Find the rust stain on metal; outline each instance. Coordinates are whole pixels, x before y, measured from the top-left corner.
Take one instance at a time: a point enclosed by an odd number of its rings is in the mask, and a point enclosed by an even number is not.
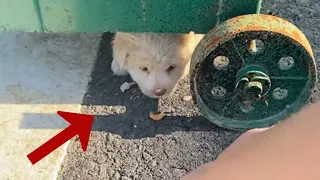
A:
[[[224,36],[218,37],[212,36],[210,43],[206,45],[208,46],[205,47],[206,50],[209,49],[214,45],[218,44],[218,42],[222,39],[226,37]]]
[[[211,53],[213,49],[219,46],[220,44],[229,40],[235,36],[240,33],[254,31],[260,32],[263,31],[269,32],[278,33],[291,38],[294,41],[301,45],[308,53],[314,61],[314,58],[311,46],[305,35],[294,25],[287,21],[278,17],[270,15],[258,14],[252,15],[244,15],[232,18],[220,24],[208,32],[206,36],[201,41],[193,56],[193,59],[203,59]],[[197,61],[191,61],[191,68],[193,68]],[[314,69],[314,66],[309,69]]]
[[[300,42],[304,44],[307,42],[303,42],[305,41],[301,38],[301,33],[295,31],[291,34],[294,35],[291,37],[293,37]],[[311,48],[311,47],[310,46],[310,48]]]
[[[245,15],[236,17],[228,20],[221,24],[225,29],[213,29],[210,33],[212,37],[210,41],[205,48],[205,50],[212,48],[216,44],[225,38],[229,38],[241,32],[256,31],[267,31],[282,34],[291,38],[296,41],[300,44],[307,50],[309,54],[313,55],[312,49],[307,39],[303,33],[295,26],[287,21],[276,16],[270,15],[258,14],[260,15]],[[218,32],[223,35],[217,36]]]

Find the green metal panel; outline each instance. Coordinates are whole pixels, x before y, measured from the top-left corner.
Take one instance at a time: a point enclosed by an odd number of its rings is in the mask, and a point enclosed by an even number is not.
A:
[[[229,18],[244,14],[250,14],[259,12],[260,8],[261,0],[32,0],[0,0],[0,11],[2,16],[0,16],[0,26],[7,30],[18,29],[28,31],[67,32],[103,32],[107,31],[112,32],[118,31],[141,32],[172,32],[176,33],[194,31],[198,33],[205,33],[218,23],[224,21]],[[10,5],[10,9],[6,8]]]
[[[37,2],[34,0],[0,0],[0,30],[2,31],[7,30],[14,31],[18,30],[35,31],[41,31],[41,25],[39,21],[39,17],[37,13]]]

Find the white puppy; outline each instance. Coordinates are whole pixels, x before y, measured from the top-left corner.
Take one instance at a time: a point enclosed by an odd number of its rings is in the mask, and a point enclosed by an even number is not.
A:
[[[196,34],[192,32],[188,34],[175,34],[153,33],[131,33],[117,32],[112,42],[113,50],[113,61],[111,67],[115,75],[125,75],[129,73],[132,79],[136,82],[143,93],[152,98],[157,98],[170,95],[174,90],[179,79],[188,74],[189,71],[190,59],[195,47],[204,35]]]

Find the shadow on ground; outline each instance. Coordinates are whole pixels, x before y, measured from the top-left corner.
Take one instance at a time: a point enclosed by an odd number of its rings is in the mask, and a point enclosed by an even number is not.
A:
[[[106,114],[104,115],[96,115],[93,127],[93,131],[104,131],[119,135],[123,138],[133,139],[147,137],[153,137],[158,134],[169,134],[175,131],[226,131],[209,122],[203,117],[199,115],[198,110],[195,106],[192,101],[183,101],[183,96],[190,95],[190,90],[187,78],[182,80],[179,84],[176,92],[170,97],[160,100],[148,98],[141,93],[137,86],[132,87],[130,90],[123,92],[120,91],[120,85],[125,82],[132,82],[129,76],[122,77],[114,76],[110,68],[112,57],[111,41],[113,36],[113,33],[104,33],[100,45],[100,49],[98,53],[97,60],[94,67],[87,91],[84,98],[82,112],[90,114]],[[164,110],[169,114],[164,120],[156,122],[149,119],[149,111]]]
[[[188,78],[181,80],[178,86],[177,91],[167,98],[158,100],[149,98],[141,94],[138,87],[134,87],[126,92],[122,93],[119,88],[122,83],[126,81],[130,81],[130,77],[118,77],[113,75],[110,69],[111,59],[112,61],[111,41],[114,34],[106,33],[103,34],[97,59],[88,88],[83,101],[81,112],[95,115],[91,136],[87,151],[85,153],[81,150],[79,139],[72,141],[68,148],[68,153],[60,170],[59,179],[81,179],[85,180],[89,179],[132,180],[172,180],[179,179],[187,172],[206,162],[213,160],[239,135],[239,132],[228,131],[218,127],[207,121],[204,117],[200,116],[199,111],[192,101],[182,101],[183,97],[190,94]],[[152,121],[148,116],[150,111],[159,110],[164,110],[168,113],[168,117],[160,121]]]
[[[130,90],[123,92],[120,91],[120,85],[125,82],[132,82],[130,76],[115,76],[111,70],[112,52],[111,42],[114,35],[113,33],[103,33],[96,59],[91,76],[91,80],[88,85],[83,100],[81,112],[95,116],[94,123],[92,129],[93,132],[104,132],[119,135],[125,139],[138,139],[148,137],[154,137],[159,134],[170,134],[174,132],[207,131],[205,132],[214,131],[217,133],[222,132],[227,132],[227,130],[218,127],[208,121],[200,115],[198,109],[192,100],[188,101],[183,101],[183,96],[191,95],[188,78],[182,79],[179,83],[176,91],[169,98],[153,99],[143,95],[137,86],[133,86]],[[57,114],[33,113],[24,113],[23,118],[20,124],[20,129],[63,129],[70,125]],[[162,110],[166,111],[166,117],[160,121],[152,121],[149,117],[149,112],[157,110]]]

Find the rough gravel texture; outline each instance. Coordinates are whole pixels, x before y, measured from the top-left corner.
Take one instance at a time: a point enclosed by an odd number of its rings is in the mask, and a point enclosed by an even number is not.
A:
[[[123,82],[131,80],[127,77],[114,77],[110,70],[110,64],[112,59],[110,43],[113,34],[105,33],[102,38],[100,50],[98,54],[97,61],[92,74],[92,80],[88,86],[88,90],[84,98],[82,112],[92,114],[98,114],[95,119],[87,153],[82,152],[79,140],[75,138],[70,145],[58,179],[63,180],[70,180],[74,179],[81,180],[97,179],[112,180],[175,180],[202,164],[215,159],[223,150],[239,136],[239,132],[228,131],[217,127],[210,123],[200,116],[192,100],[183,102],[183,97],[190,94],[188,80],[182,80],[177,91],[170,98],[159,100],[150,99],[142,95],[136,86],[123,93],[118,89]],[[316,59],[319,60],[320,52],[320,4],[317,0],[264,0],[262,13],[275,12],[277,16],[285,18],[298,26],[306,35],[312,44]],[[150,111],[159,109],[167,111],[170,117],[158,122],[151,121],[148,117]]]

